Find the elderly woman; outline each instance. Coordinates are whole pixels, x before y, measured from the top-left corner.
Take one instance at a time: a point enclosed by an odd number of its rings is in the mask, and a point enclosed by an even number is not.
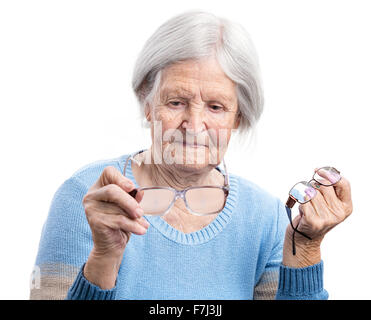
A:
[[[328,293],[323,287],[323,261],[320,254],[320,244],[328,231],[347,217],[352,211],[349,182],[343,177],[326,177],[326,171],[318,172],[318,177],[331,180],[331,184],[312,182],[306,190],[307,198],[291,196],[286,207],[280,200],[250,181],[228,172],[223,159],[233,130],[249,134],[262,114],[263,99],[256,53],[247,33],[240,25],[204,12],[190,11],[166,21],[147,41],[136,63],[132,82],[143,116],[151,127],[152,144],[148,149],[135,151],[113,159],[91,163],[76,172],[60,186],[53,199],[47,220],[43,228],[36,265],[40,277],[39,285],[31,288],[31,299],[328,299]],[[292,221],[286,216],[296,199],[300,202],[300,214]]]

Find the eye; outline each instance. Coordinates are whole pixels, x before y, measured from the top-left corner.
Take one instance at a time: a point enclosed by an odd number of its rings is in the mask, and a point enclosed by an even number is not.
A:
[[[212,111],[216,112],[224,110],[224,107],[217,105],[210,105],[209,107]]]
[[[171,101],[168,103],[175,107],[177,107],[182,106],[179,104],[185,104],[183,102],[179,101]]]

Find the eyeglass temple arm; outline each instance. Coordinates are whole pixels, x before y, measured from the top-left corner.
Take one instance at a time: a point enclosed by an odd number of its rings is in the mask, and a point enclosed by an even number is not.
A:
[[[138,154],[146,150],[144,149],[142,150],[141,150],[132,154],[133,155],[128,156],[125,162],[125,164],[123,170],[123,174],[125,177],[126,173],[126,170],[129,160],[134,160],[134,157]],[[131,195],[134,199],[137,193],[137,189],[134,189],[128,193]]]
[[[133,160],[135,161],[134,157],[138,154],[146,150],[144,149],[142,150],[141,150],[132,154],[133,155],[128,156],[125,162],[125,164],[123,169],[123,173],[124,177],[126,173],[126,170],[128,163],[129,160]]]
[[[225,174],[224,177],[224,184],[225,186],[229,185],[229,177],[226,166],[225,161],[223,156],[223,165]]]
[[[130,156],[126,159],[123,171],[123,175],[125,176],[126,172],[126,170],[128,163],[129,160],[133,160],[134,157],[138,154],[146,150],[144,150],[143,148],[143,150],[136,152]],[[225,186],[229,185],[229,177],[225,161],[223,156],[223,165],[225,174],[224,175],[224,184]],[[135,189],[128,193],[134,197],[136,196],[137,190]]]
[[[310,240],[313,240],[310,237],[303,233],[296,229],[298,228],[293,226],[292,218],[291,209],[296,202],[295,200],[290,197],[289,198],[286,203],[285,207],[289,220],[290,224],[294,231],[295,232],[297,232],[306,238]]]

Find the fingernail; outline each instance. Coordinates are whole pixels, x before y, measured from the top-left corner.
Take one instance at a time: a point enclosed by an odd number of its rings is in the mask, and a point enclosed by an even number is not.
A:
[[[147,228],[145,228],[142,226],[140,226],[140,228],[141,232],[146,233],[147,232]]]
[[[137,208],[136,211],[135,211],[138,218],[142,217],[144,213],[143,209],[139,208]]]
[[[143,219],[143,223],[146,228],[148,229],[149,225],[150,225],[148,221],[146,219],[142,218]]]

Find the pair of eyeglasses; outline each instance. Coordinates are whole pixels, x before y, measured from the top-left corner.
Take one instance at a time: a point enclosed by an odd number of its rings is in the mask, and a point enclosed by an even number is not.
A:
[[[317,195],[317,191],[311,184],[312,181],[314,181],[317,188],[321,185],[326,186],[331,186],[337,183],[341,178],[340,171],[333,167],[325,166],[327,167],[322,167],[316,170],[311,180],[307,182],[303,181],[297,183],[293,186],[289,192],[289,197],[285,205],[290,224],[294,231],[292,237],[292,251],[294,256],[296,254],[295,239],[295,233],[298,233],[308,239],[312,240],[309,236],[302,232],[297,229],[300,223],[300,220],[296,227],[293,225],[292,218],[292,214],[291,210],[297,201],[301,204],[309,202]]]
[[[128,193],[135,198],[138,191],[143,191],[143,197],[140,202],[140,205],[144,212],[144,215],[158,216],[162,216],[168,213],[178,198],[182,198],[188,211],[192,214],[202,216],[214,214],[222,211],[225,205],[229,192],[229,179],[224,159],[223,158],[224,174],[217,166],[216,169],[222,173],[224,177],[224,186],[215,186],[209,185],[189,187],[182,190],[177,190],[173,188],[161,186],[141,187],[135,189]],[[125,176],[129,159],[135,161],[134,156],[146,150],[141,150],[128,157],[125,163],[123,174]]]

